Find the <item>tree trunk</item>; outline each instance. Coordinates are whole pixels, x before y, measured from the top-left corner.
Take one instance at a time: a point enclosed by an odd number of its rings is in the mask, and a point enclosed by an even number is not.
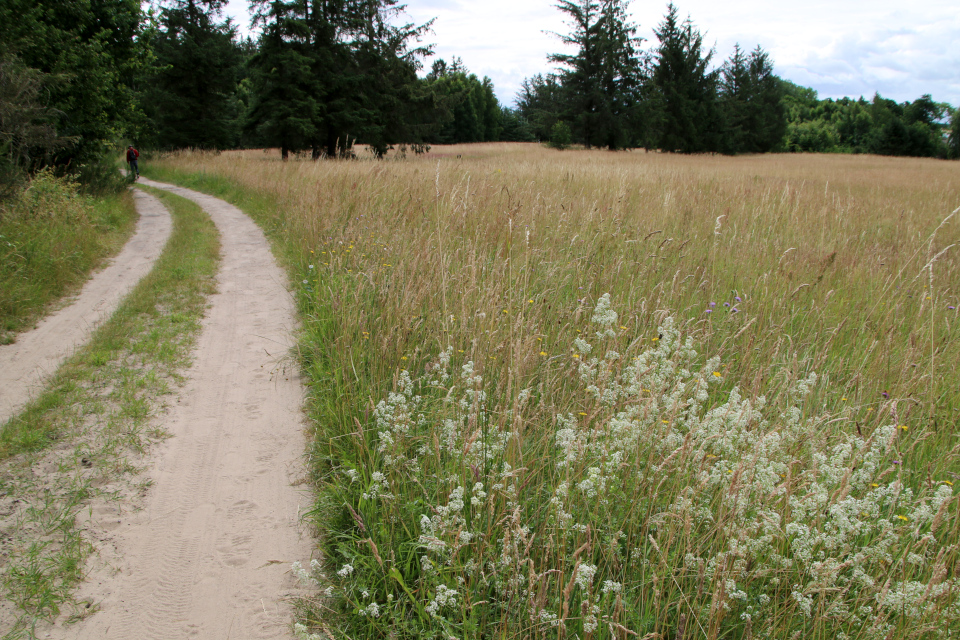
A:
[[[327,157],[331,159],[337,158],[337,152],[338,140],[334,132],[330,131],[327,136]]]

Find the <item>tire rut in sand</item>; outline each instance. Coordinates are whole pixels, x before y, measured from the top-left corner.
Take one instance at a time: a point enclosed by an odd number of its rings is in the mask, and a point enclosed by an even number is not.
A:
[[[95,567],[77,597],[97,602],[100,610],[77,624],[61,624],[47,631],[50,638],[281,638],[291,636],[291,600],[300,590],[289,570],[290,562],[309,559],[311,544],[299,527],[299,513],[309,499],[293,486],[303,476],[300,460],[304,447],[299,374],[288,356],[295,319],[292,299],[260,229],[241,211],[223,201],[189,190],[144,180],[144,184],[167,190],[195,201],[211,215],[221,235],[223,253],[217,293],[212,296],[186,385],[160,425],[171,435],[158,449],[147,473],[152,484],[139,511],[98,530],[100,536],[109,534],[114,551],[111,566]]]

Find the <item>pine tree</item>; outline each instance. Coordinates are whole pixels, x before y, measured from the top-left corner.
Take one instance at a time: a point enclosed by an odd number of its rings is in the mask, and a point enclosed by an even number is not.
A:
[[[655,55],[649,92],[655,110],[658,146],[663,150],[687,153],[719,150],[721,145],[720,116],[717,101],[718,72],[709,70],[713,50],[703,51],[702,36],[689,19],[680,24],[676,6],[671,3],[663,20],[654,32],[659,42]]]
[[[159,20],[160,30],[153,44],[159,70],[156,77],[145,94],[144,107],[156,126],[155,145],[161,148],[186,148],[223,149],[237,146],[239,135],[239,107],[237,92],[242,52],[235,40],[236,30],[229,21],[216,22],[226,0],[171,0],[162,7]]]

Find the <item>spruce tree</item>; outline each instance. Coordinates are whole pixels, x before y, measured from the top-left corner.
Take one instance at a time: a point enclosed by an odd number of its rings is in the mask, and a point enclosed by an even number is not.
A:
[[[310,49],[310,33],[307,21],[307,6],[305,0],[254,0],[250,3],[256,10],[255,23],[263,26],[259,50],[250,63],[253,73],[254,95],[247,124],[248,128],[256,128],[259,139],[280,148],[282,157],[287,160],[289,153],[309,148],[317,136],[318,99],[315,91],[317,80],[313,72],[314,61]]]
[[[703,50],[703,37],[688,18],[680,23],[676,6],[671,3],[663,20],[654,32],[659,42],[654,58],[649,94],[654,103],[658,145],[662,150],[689,153],[721,150],[720,119],[717,97],[718,72],[709,70],[713,50]]]
[[[751,110],[751,100],[753,91],[747,57],[737,43],[731,56],[723,65],[720,76],[720,105],[722,112],[724,128],[722,148],[725,153],[739,153],[747,150],[749,144],[748,139],[753,126]]]
[[[430,98],[420,90],[416,75],[422,57],[430,53],[429,48],[415,45],[430,26],[398,23],[404,7],[393,0],[250,0],[257,11],[256,22],[263,26],[259,52],[251,62],[254,88],[249,123],[267,141],[280,147],[285,158],[291,150],[311,149],[314,158],[348,156],[354,138],[366,143],[380,157],[391,145],[399,141],[416,142],[420,134],[419,112]]]
[[[761,153],[771,151],[781,145],[786,128],[786,119],[783,101],[783,84],[774,73],[768,54],[758,46],[747,56],[737,44],[732,55],[724,64],[721,71],[719,88],[723,130],[720,149],[726,153]]]
[[[758,153],[774,151],[781,147],[786,129],[786,116],[783,101],[783,86],[779,77],[774,74],[772,62],[766,52],[759,45],[751,52],[749,60],[750,95],[749,100],[751,104],[750,133],[746,150]]]
[[[556,6],[570,18],[570,34],[560,36],[564,43],[577,47],[575,54],[552,54],[549,59],[563,67],[559,75],[559,82],[563,89],[564,117],[573,123],[576,137],[588,147],[602,145],[614,150],[630,143],[628,124],[631,110],[636,104],[633,99],[639,83],[639,66],[636,49],[640,40],[636,35],[636,26],[627,21],[628,0],[560,0]]]
[[[241,60],[241,52],[235,40],[236,30],[229,21],[217,22],[226,0],[169,0],[161,9],[159,19],[160,29],[153,43],[159,71],[144,96],[144,107],[155,126],[155,145],[160,148],[185,148],[224,149],[236,146],[239,138],[239,106],[237,94]]]

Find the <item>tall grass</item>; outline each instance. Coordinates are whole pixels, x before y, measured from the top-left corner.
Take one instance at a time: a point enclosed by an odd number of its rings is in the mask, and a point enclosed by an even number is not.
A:
[[[92,270],[101,264],[106,257],[117,252],[132,232],[136,215],[130,194],[109,193],[96,198],[81,194],[79,185],[45,171],[33,179],[25,190],[9,201],[0,204],[0,343],[12,342],[16,332],[29,327],[52,302],[78,289]]]
[[[327,590],[307,616],[332,635],[435,637],[949,637],[960,629],[957,569],[960,524],[952,485],[960,471],[957,305],[960,175],[949,162],[868,157],[778,156],[727,158],[543,150],[531,144],[446,147],[426,158],[401,161],[285,164],[261,152],[169,156],[157,170],[169,177],[258,199],[255,213],[290,255],[303,319],[302,364],[311,381],[312,449],[324,567],[313,574]]]

